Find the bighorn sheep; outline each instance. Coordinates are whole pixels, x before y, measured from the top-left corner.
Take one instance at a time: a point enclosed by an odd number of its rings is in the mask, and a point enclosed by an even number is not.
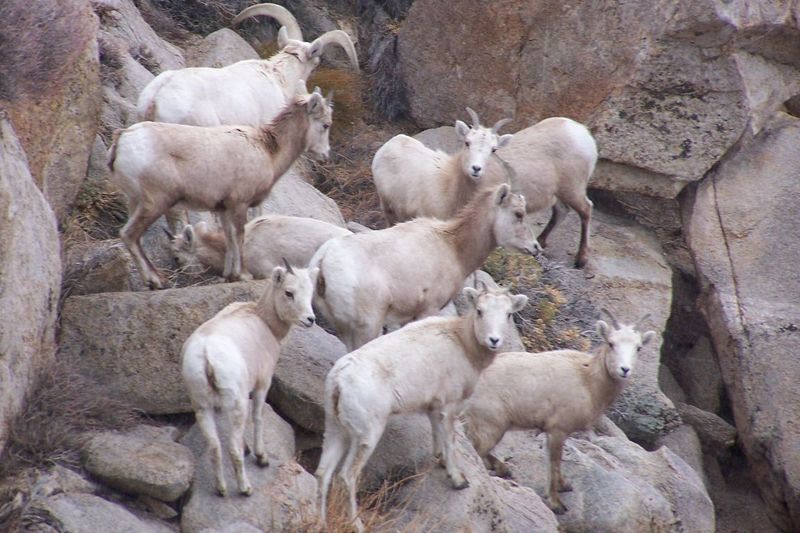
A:
[[[549,505],[554,512],[561,515],[566,509],[557,492],[572,490],[563,479],[560,467],[563,443],[572,432],[588,427],[597,421],[621,392],[632,372],[640,349],[656,337],[652,330],[641,335],[637,330],[647,315],[635,325],[620,324],[609,311],[604,310],[611,320],[613,328],[603,321],[597,321],[596,328],[604,343],[591,354],[570,350],[563,350],[539,353],[512,352],[501,354],[482,375],[466,408],[466,421],[467,433],[486,466],[502,477],[510,474],[505,463],[490,453],[509,428],[536,428],[546,431],[550,463]]]
[[[184,343],[182,350],[182,375],[189,394],[198,424],[208,443],[215,474],[216,486],[220,495],[225,496],[227,492],[222,466],[221,448],[214,418],[214,410],[222,410],[230,419],[230,436],[228,451],[235,470],[239,491],[250,496],[252,489],[245,472],[243,443],[249,396],[253,399],[252,415],[255,432],[254,445],[255,458],[259,467],[268,465],[262,437],[263,407],[280,353],[281,343],[294,323],[310,327],[316,322],[311,303],[317,270],[294,269],[285,261],[286,268],[275,267],[264,292],[257,302],[237,302],[230,304],[195,330]]]
[[[567,118],[553,117],[514,133],[512,141],[497,149],[495,156],[498,160],[489,165],[481,165],[483,180],[490,184],[509,180],[514,191],[525,195],[529,214],[550,207],[553,214],[538,239],[541,246],[545,247],[550,233],[566,214],[566,206],[574,209],[581,219],[581,239],[575,263],[578,268],[585,266],[590,255],[589,230],[593,204],[586,195],[587,184],[594,170],[598,155],[595,139],[584,125]],[[399,222],[418,216],[447,216],[465,204],[475,187],[465,186],[468,169],[458,169],[455,164],[440,155],[434,159],[415,144],[400,140],[384,156],[379,149],[373,164],[373,172],[384,209],[388,207]],[[413,166],[416,176],[411,180],[401,164],[412,165],[413,158],[421,158],[426,163]],[[457,124],[455,133],[471,148],[469,136]],[[472,131],[484,132],[475,113],[468,109],[473,120]],[[461,187],[443,187],[442,183],[457,183],[456,171],[460,174]],[[438,195],[446,192],[451,195],[447,201],[440,200]],[[413,183],[413,189],[404,188],[406,183]],[[446,179],[442,177],[446,171],[452,173]]]
[[[326,520],[327,494],[334,471],[344,457],[340,474],[349,492],[350,517],[361,531],[361,524],[357,521],[356,486],[359,475],[378,442],[392,413],[426,412],[431,423],[435,455],[443,461],[453,488],[462,489],[469,485],[453,459],[454,423],[464,401],[470,394],[480,374],[491,362],[503,343],[505,334],[512,321],[512,314],[522,309],[528,301],[526,295],[510,295],[507,290],[477,290],[468,287],[463,289],[471,310],[461,318],[430,317],[378,338],[338,360],[326,377],[324,398],[325,414],[325,429],[322,455],[315,475],[318,479],[321,519]]]
[[[329,239],[350,234],[348,230],[332,224],[311,218],[279,215],[265,215],[248,222],[244,227],[243,262],[244,269],[257,279],[263,279],[269,276],[274,266],[280,264],[281,258],[285,257],[290,263],[301,266],[307,266],[309,261],[318,248]],[[178,236],[170,235],[172,249],[178,263],[182,266],[193,270],[205,269],[219,276],[223,273],[226,248],[224,232],[219,228],[211,227],[203,221],[193,225],[187,225]]]
[[[499,136],[498,131],[509,119],[501,119],[491,129],[481,126],[475,112],[469,106],[467,110],[473,121],[472,127],[457,119],[454,129],[463,148],[451,155],[438,150],[432,150],[419,141],[406,135],[397,135],[384,144],[375,154],[372,164],[373,177],[387,223],[391,225],[420,216],[428,216],[443,219],[451,218],[482,187],[496,183],[499,175],[493,176],[487,185],[487,180],[483,178],[490,156],[498,149],[508,144],[513,136],[509,134]]]
[[[323,52],[328,45],[337,44],[345,50],[354,68],[358,71],[358,61],[354,45],[343,30],[329,31],[310,43],[304,42],[301,31],[293,15],[283,7],[275,4],[258,4],[243,10],[233,21],[232,26],[252,16],[265,15],[276,19],[282,26],[278,34],[278,45],[282,49],[268,60],[244,60],[222,68],[195,67],[163,72],[154,78],[143,90],[139,97],[137,107],[140,120],[176,123],[199,126],[234,125],[260,126],[274,119],[287,103],[292,100],[298,80],[306,80],[318,65]]]
[[[410,321],[437,314],[440,309],[460,291],[464,279],[480,266],[493,249],[500,246],[531,254],[539,252],[539,246],[527,222],[524,197],[511,193],[509,185],[504,184],[477,194],[453,219],[446,221],[429,218],[421,218],[382,230],[345,236],[328,241],[319,249],[310,262],[310,266],[321,268],[314,303],[337,331],[348,349],[352,350],[379,336],[384,325],[401,326]]]
[[[153,288],[162,288],[163,284],[158,273],[141,248],[139,240],[144,231],[162,214],[177,204],[196,209],[221,211],[227,246],[224,275],[229,280],[239,279],[242,271],[241,253],[247,208],[260,202],[267,196],[275,183],[304,150],[326,159],[329,152],[329,129],[332,119],[331,100],[325,101],[318,88],[311,94],[297,95],[271,123],[259,127],[241,126],[202,127],[150,122],[139,123],[115,133],[108,160],[113,180],[128,197],[130,219],[120,232],[121,238],[135,259],[144,280]],[[297,85],[305,93],[303,81]]]

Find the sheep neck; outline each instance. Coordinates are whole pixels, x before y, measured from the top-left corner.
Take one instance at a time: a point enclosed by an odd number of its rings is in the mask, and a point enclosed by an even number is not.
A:
[[[479,373],[489,366],[494,359],[495,353],[479,343],[475,336],[474,329],[474,312],[471,312],[459,320],[459,325],[456,330],[457,335],[464,350],[464,354],[471,364]]]
[[[449,162],[451,166],[448,170],[449,174],[456,177],[450,183],[453,190],[449,191],[445,191],[444,198],[448,197],[453,199],[451,210],[451,216],[454,215],[474,197],[479,188],[479,182],[474,181],[471,177],[465,174],[463,170],[464,166],[464,161],[469,153],[467,150],[463,149],[452,157]]]
[[[607,345],[603,344],[599,349],[594,352],[591,364],[589,368],[588,385],[592,391],[592,396],[595,400],[596,407],[598,411],[595,415],[599,416],[611,405],[621,392],[625,385],[626,381],[614,379],[608,372],[606,365],[606,359],[610,349]]]
[[[491,252],[497,245],[493,230],[494,214],[494,189],[484,189],[473,198],[471,202],[461,209],[454,219],[446,222],[443,230],[454,250],[462,270],[462,277],[466,277],[470,273],[479,268]]]
[[[255,312],[268,327],[275,338],[279,343],[287,335],[291,325],[280,318],[275,307],[275,290],[273,282],[271,280],[267,288],[256,303]]]
[[[310,122],[306,109],[305,102],[296,101],[285,108],[272,123],[261,128],[261,133],[263,145],[272,158],[274,175],[276,178],[282,176],[305,149],[305,138]]]

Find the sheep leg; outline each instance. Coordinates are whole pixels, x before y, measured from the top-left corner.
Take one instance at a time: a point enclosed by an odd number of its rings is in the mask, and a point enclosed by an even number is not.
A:
[[[252,415],[254,430],[254,443],[255,457],[257,465],[261,467],[267,467],[269,463],[264,447],[263,430],[263,411],[269,386],[269,382],[263,389],[256,389],[253,393],[253,406]]]
[[[556,226],[563,219],[567,212],[564,206],[557,200],[552,207],[552,214],[548,223],[537,239],[541,247],[544,248],[547,246],[547,239],[550,233]]]
[[[489,469],[494,471],[497,477],[506,478],[511,478],[512,476],[511,472],[507,464],[502,460],[497,457],[493,453],[488,453],[483,460]]]
[[[246,475],[244,463],[244,451],[242,445],[245,429],[247,414],[247,399],[236,398],[229,413],[231,428],[229,442],[229,453],[235,472],[240,493],[249,497],[252,493],[252,488]]]
[[[548,497],[548,505],[555,514],[563,514],[568,510],[561,500],[558,493],[562,488],[561,465],[563,446],[566,436],[560,433],[548,433],[547,438],[550,463],[550,479]]]
[[[583,268],[588,261],[590,252],[589,233],[593,204],[585,195],[579,205],[570,206],[579,214],[581,221],[581,238],[578,253],[576,257],[575,264],[576,268]]]
[[[173,234],[177,235],[189,224],[188,213],[187,209],[172,207],[165,214],[166,221],[169,229]]]
[[[120,237],[122,241],[126,246],[136,262],[140,272],[143,281],[149,285],[151,289],[159,289],[163,288],[163,281],[157,271],[144,252],[141,247],[140,239],[149,226],[153,224],[161,214],[160,210],[144,208],[140,202],[135,208],[131,216],[125,225],[120,231]]]
[[[374,450],[380,438],[382,432],[381,429],[385,424],[379,428],[369,428],[367,432],[359,438],[351,436],[350,448],[341,471],[341,475],[348,491],[349,505],[349,515],[358,532],[363,531],[363,525],[357,515],[358,511],[356,496],[357,481],[361,471]]]
[[[333,474],[345,454],[347,450],[348,440],[343,430],[335,420],[326,419],[322,454],[315,475],[318,481],[318,498],[320,502],[320,518],[323,523],[326,521],[327,505],[327,498]]]
[[[438,466],[443,467],[445,466],[443,454],[443,439],[445,438],[443,425],[442,424],[443,414],[440,409],[431,409],[428,413],[428,417],[431,425],[433,445],[433,454]]]
[[[219,440],[215,422],[213,416],[213,409],[196,409],[196,421],[207,442],[209,451],[211,455],[211,459],[216,481],[217,492],[224,498],[227,494],[227,489],[222,468],[221,445]]]
[[[231,209],[227,209],[222,212],[222,222],[225,234],[226,242],[226,250],[223,277],[229,281],[237,281],[241,279],[242,267],[242,256],[244,232],[244,223],[246,219],[246,207],[237,206]]]
[[[370,324],[356,326],[351,333],[353,346],[346,346],[351,351],[362,346],[368,342],[380,336],[383,329],[384,315],[381,315],[374,323]]]
[[[455,442],[455,413],[453,408],[449,408],[444,411],[443,416],[442,424],[444,431],[444,436],[443,441],[444,447],[445,465],[448,477],[454,489],[461,490],[468,487],[469,483],[465,478],[462,472],[456,467],[454,454]]]

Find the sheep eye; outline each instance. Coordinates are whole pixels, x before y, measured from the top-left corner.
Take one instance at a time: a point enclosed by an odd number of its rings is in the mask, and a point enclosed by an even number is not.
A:
[[[468,147],[470,146],[470,142],[469,141],[465,141],[465,146]]]
[[[289,291],[285,291],[285,296],[291,300],[295,299],[294,298],[294,296],[293,292]]]
[[[330,125],[328,124],[323,124],[323,130],[324,128],[326,130],[330,128]]]
[[[609,347],[613,349],[614,348],[614,344],[613,342],[609,342]]]
[[[498,150],[497,149],[496,147],[494,148],[492,148],[491,152],[494,153]]]
[[[522,213],[518,212],[516,213],[515,214],[516,218],[518,221],[522,221],[524,217],[524,216]]]
[[[641,350],[642,346],[637,346],[637,352],[639,352]]]
[[[483,314],[482,310],[478,309],[477,310],[477,316],[482,318]]]
[[[512,317],[512,313],[508,313],[507,316],[507,317],[510,321]]]

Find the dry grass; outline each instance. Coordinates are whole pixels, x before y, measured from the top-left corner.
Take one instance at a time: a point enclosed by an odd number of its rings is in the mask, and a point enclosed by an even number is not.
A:
[[[96,181],[86,179],[78,195],[68,224],[72,224],[79,228],[90,238],[94,240],[105,240],[117,237],[121,228],[128,218],[126,201],[123,194],[118,191],[107,181]]]
[[[361,75],[353,71],[338,68],[320,67],[315,70],[307,81],[307,86],[310,91],[318,85],[321,89],[323,94],[327,96],[329,92],[333,90],[334,114],[334,120],[330,135],[332,143],[336,144],[348,141],[347,137],[357,126],[361,124],[364,116],[364,106],[361,95],[362,85]]]

